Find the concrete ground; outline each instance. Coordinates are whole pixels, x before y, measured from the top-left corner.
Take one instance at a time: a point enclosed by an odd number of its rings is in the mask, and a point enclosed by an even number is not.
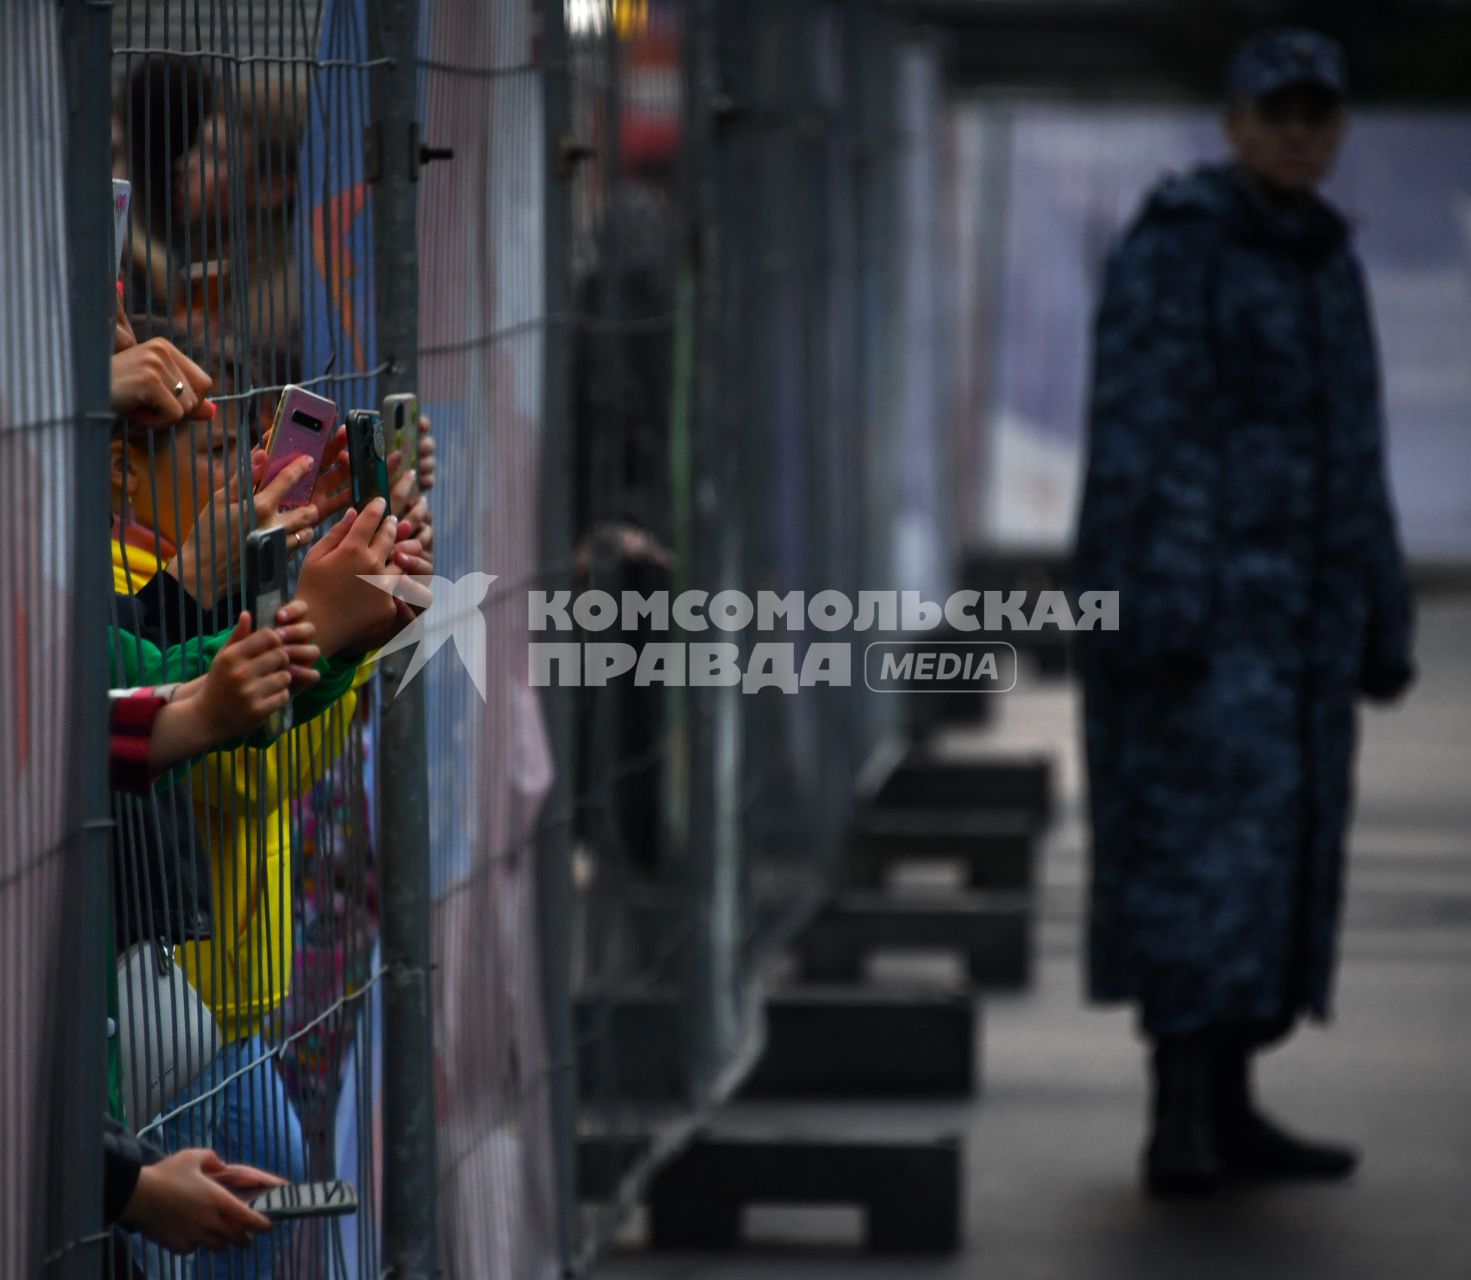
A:
[[[935,1280],[1399,1280],[1471,1279],[1471,643],[1471,602],[1441,600],[1422,607],[1419,685],[1399,710],[1366,714],[1336,1017],[1327,1028],[1308,1028],[1262,1063],[1260,1092],[1268,1108],[1304,1132],[1346,1138],[1362,1146],[1366,1160],[1350,1185],[1237,1192],[1205,1203],[1158,1205],[1143,1201],[1135,1186],[1145,1100],[1143,1057],[1126,1012],[1091,1009],[1082,1004],[1079,949],[1084,847],[1073,693],[1056,687],[1021,690],[1006,697],[998,726],[984,733],[954,735],[944,746],[957,756],[1001,744],[1050,747],[1058,753],[1061,816],[1048,841],[1036,984],[1025,997],[987,1000],[981,1022],[983,1090],[970,1104],[736,1106],[730,1123],[785,1132],[963,1133],[967,1145],[966,1244],[960,1255],[940,1260],[872,1258],[857,1250],[861,1222],[855,1210],[753,1209],[746,1220],[752,1244],[733,1255],[651,1255],[637,1245],[637,1229],[597,1273],[618,1280]],[[959,967],[879,959],[873,981],[956,981]]]

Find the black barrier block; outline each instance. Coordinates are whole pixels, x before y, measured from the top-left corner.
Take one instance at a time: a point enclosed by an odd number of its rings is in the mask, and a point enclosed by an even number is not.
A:
[[[962,552],[958,578],[964,586],[979,591],[994,590],[1035,592],[1041,590],[1069,590],[1069,555],[1065,552],[1037,547],[1006,549],[973,545]]]
[[[849,842],[848,872],[851,883],[872,888],[882,887],[887,867],[894,862],[917,859],[932,859],[958,862],[964,865],[969,886],[979,889],[1022,890],[1033,885],[1040,824],[1024,811],[936,807],[869,805],[857,812]]]
[[[648,1155],[651,1143],[647,1137],[627,1135],[585,1135],[579,1138],[576,1165],[577,1195],[581,1202],[607,1202],[616,1195],[622,1182]]]
[[[1071,653],[1072,633],[1055,627],[1048,626],[1034,631],[1007,629],[992,631],[981,630],[959,633],[954,638],[955,642],[979,644],[1006,644],[1016,651],[1018,668],[1030,667],[1035,675],[1047,678],[1065,677],[1072,669]],[[931,634],[926,639],[943,640],[947,637]]]
[[[882,808],[968,808],[974,810],[1022,812],[1043,826],[1050,821],[1053,811],[1052,758],[1044,754],[1019,754],[965,762],[940,762],[914,754],[894,768],[873,796],[873,805]]]
[[[686,1091],[688,1040],[685,1028],[685,1009],[675,994],[663,993],[622,994],[611,992],[581,992],[574,1001],[579,1093],[584,1101],[619,1100],[670,1100],[682,1097]]]
[[[953,1134],[929,1140],[860,1140],[827,1138],[722,1136],[718,1131],[697,1140],[655,1176],[648,1195],[650,1244],[658,1250],[727,1251],[739,1244],[743,1208],[755,1204],[856,1204],[866,1212],[866,1247],[880,1253],[944,1254],[959,1248],[963,1179],[961,1144]]]
[[[922,739],[932,733],[955,727],[979,727],[992,723],[995,717],[998,695],[970,690],[941,690],[925,691],[913,690],[906,694],[907,731],[912,739]]]
[[[1076,594],[1069,588],[1067,556],[1055,552],[1038,549],[1009,551],[975,548],[962,555],[959,578],[963,587],[981,592],[991,591],[1026,592],[1028,613],[1037,602],[1036,593],[1046,590],[1064,590],[1076,615]],[[1064,676],[1071,671],[1071,633],[1054,627],[1045,627],[1035,631],[1013,630],[962,633],[967,640],[1003,640],[1014,645],[1021,656],[1030,660],[1038,674],[1048,677]]]
[[[764,1097],[967,1097],[975,1091],[978,1003],[969,994],[891,993],[815,988],[772,993],[766,1000],[766,1048],[742,1089],[744,1095]]]
[[[661,889],[645,887],[625,893],[622,904],[627,928],[625,940],[637,980],[646,985],[678,983],[689,974],[691,949],[700,927],[689,889]],[[801,923],[792,919],[798,905],[790,893],[777,890],[747,903],[744,920],[748,938],[764,939],[784,928],[791,930]]]
[[[944,900],[897,899],[878,893],[852,892],[841,895],[821,911],[798,941],[797,951],[802,978],[814,982],[858,982],[866,954],[879,950],[953,951],[963,953],[972,984],[984,989],[1015,990],[1026,986],[1030,978],[1032,909],[1028,895],[1020,893],[958,894]]]
[[[1061,678],[1070,675],[1073,669],[1072,638],[1070,633],[1049,630],[1035,633],[1026,633],[1033,637],[1032,642],[1026,645],[1024,650],[1034,663],[1038,674],[1050,678]]]
[[[754,1096],[857,1097],[969,1096],[975,1089],[978,1008],[973,997],[957,993],[882,993],[820,988],[772,992],[765,998],[766,1048],[741,1091]],[[684,1096],[687,1049],[683,1005],[673,992],[626,994],[583,993],[575,1002],[580,1092],[584,1101],[668,1101]]]

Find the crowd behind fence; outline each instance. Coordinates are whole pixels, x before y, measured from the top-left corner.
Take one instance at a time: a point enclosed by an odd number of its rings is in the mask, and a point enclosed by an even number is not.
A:
[[[941,403],[947,376],[925,313],[935,279],[936,60],[885,5],[867,0],[492,0],[124,0],[106,9],[23,0],[1,18],[6,189],[0,455],[15,533],[5,565],[5,765],[0,937],[13,977],[2,998],[6,1174],[0,1237],[7,1273],[179,1275],[545,1277],[593,1265],[656,1170],[733,1091],[762,1048],[760,980],[830,885],[858,774],[888,728],[894,704],[843,688],[532,687],[527,597],[536,592],[845,592],[947,587]],[[297,1181],[347,1180],[355,1213],[285,1222],[250,1245],[185,1257],[111,1223],[97,1194],[102,1129],[141,1160],[196,1148]],[[424,666],[398,645],[425,605],[401,580],[432,576],[446,650]],[[155,738],[124,731],[104,685],[149,708]],[[188,749],[161,763],[158,726],[188,717]],[[643,620],[615,637],[640,652],[669,639]],[[370,462],[376,410],[385,454],[377,505]],[[659,1036],[626,1034],[635,1009],[658,1011]],[[758,658],[753,636],[733,634],[742,666]]]

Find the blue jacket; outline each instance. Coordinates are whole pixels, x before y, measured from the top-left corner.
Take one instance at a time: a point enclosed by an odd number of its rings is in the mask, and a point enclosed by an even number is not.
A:
[[[1411,606],[1384,467],[1379,376],[1366,292],[1345,221],[1321,200],[1288,215],[1233,167],[1206,167],[1160,184],[1112,254],[1097,317],[1088,463],[1074,565],[1076,587],[1120,591],[1120,630],[1080,637],[1094,856],[1090,922],[1090,980],[1094,998],[1138,1000],[1151,1033],[1185,1032],[1224,1022],[1279,1023],[1303,1011],[1326,1015],[1333,967],[1359,693],[1394,696],[1410,681]]]

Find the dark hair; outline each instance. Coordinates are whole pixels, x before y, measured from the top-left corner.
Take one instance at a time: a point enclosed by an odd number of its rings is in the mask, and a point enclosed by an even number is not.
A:
[[[203,120],[212,113],[216,97],[212,78],[192,60],[163,53],[145,56],[129,74],[116,108],[125,132],[130,180],[134,186],[132,199],[150,233],[161,238],[174,225],[173,198],[175,162],[195,144]]]
[[[304,120],[305,88],[294,81],[287,82],[279,78],[268,78],[258,83],[252,82],[241,85],[237,93],[239,112],[252,147],[257,180],[273,177],[294,183],[299,169],[301,136]]]

